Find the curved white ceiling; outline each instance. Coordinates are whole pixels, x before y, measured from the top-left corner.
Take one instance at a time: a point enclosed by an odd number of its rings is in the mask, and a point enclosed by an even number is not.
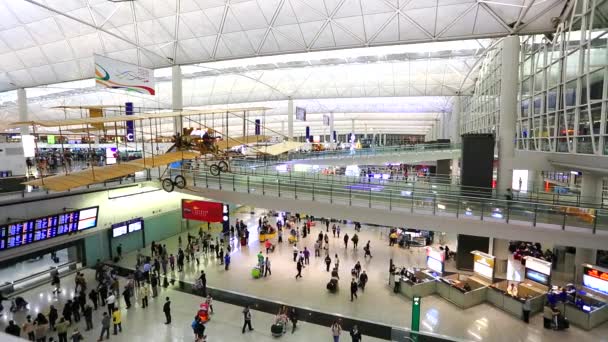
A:
[[[94,74],[93,53],[153,68],[168,66],[174,63],[185,64],[258,56],[345,48],[503,36],[509,34],[553,31],[551,18],[559,15],[566,0],[339,0],[148,0],[126,1],[91,0],[0,0],[0,91],[89,78]]]

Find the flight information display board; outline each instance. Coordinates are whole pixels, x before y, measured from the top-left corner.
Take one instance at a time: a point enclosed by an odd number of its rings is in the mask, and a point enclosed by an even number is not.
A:
[[[0,250],[3,250],[27,245],[32,243],[83,230],[96,227],[97,225],[99,206],[70,211],[59,214],[36,218],[25,221],[12,223],[0,226]]]

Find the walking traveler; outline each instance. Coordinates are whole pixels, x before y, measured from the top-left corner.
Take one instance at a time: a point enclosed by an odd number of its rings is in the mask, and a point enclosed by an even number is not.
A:
[[[365,247],[364,248],[365,253],[364,258],[368,256],[371,258],[372,257],[371,252],[370,246],[370,242],[369,239]]]
[[[366,270],[363,270],[359,278],[359,286],[360,286],[362,291],[364,291],[366,283],[367,283],[368,279],[368,277],[365,271]]]
[[[357,325],[354,325],[350,333],[352,341],[353,342],[361,342],[362,340],[362,335],[360,331],[359,330]]]
[[[244,323],[242,328],[242,332],[244,335],[245,331],[245,328],[248,327],[249,331],[250,331],[254,330],[251,323],[252,317],[251,312],[248,305],[243,309],[243,313]]]
[[[358,286],[356,281],[355,278],[352,278],[350,286],[351,302],[355,299],[353,298],[358,298],[357,294]]]
[[[62,317],[56,325],[56,331],[58,335],[58,341],[61,342],[66,342],[68,341],[67,336],[67,334],[69,322],[64,319]]]
[[[298,319],[298,315],[295,307],[292,307],[289,311],[289,319],[292,323],[292,334],[295,332],[297,324]]]
[[[139,294],[141,298],[142,302],[142,308],[146,308],[148,305],[148,299],[150,292],[150,291],[147,284],[143,283],[140,289],[140,290]]]
[[[341,319],[336,320],[331,326],[331,330],[334,342],[339,342],[339,340],[342,330],[341,323]]]
[[[272,274],[271,269],[271,263],[268,257],[266,257],[264,265],[265,265],[264,277],[265,277]]]
[[[163,311],[165,315],[166,320],[165,324],[170,324],[171,322],[171,307],[170,309],[171,302],[169,297],[166,297],[166,301],[163,306]]]
[[[101,329],[101,333],[99,338],[98,341],[102,341],[103,340],[104,332],[106,335],[106,339],[109,339],[110,333],[109,331],[110,327],[110,317],[107,312],[104,312],[102,317],[101,324],[102,328]]]
[[[114,329],[113,334],[116,335],[117,335],[118,331],[121,332],[122,332],[121,316],[121,313],[119,309],[117,308],[115,308],[113,314],[112,313],[113,331]]]
[[[297,265],[297,270],[298,272],[296,276],[294,277],[297,279],[302,277],[301,273],[303,266],[302,262],[300,261],[298,261],[296,267]]]
[[[326,267],[326,271],[328,272],[330,271],[331,259],[329,255],[326,255],[325,260]]]
[[[344,243],[345,247],[345,250],[348,246],[349,237],[348,234],[345,234],[343,238]]]

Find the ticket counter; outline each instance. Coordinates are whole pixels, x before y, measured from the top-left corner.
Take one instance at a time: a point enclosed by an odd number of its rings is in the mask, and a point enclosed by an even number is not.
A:
[[[547,287],[530,281],[526,281],[518,283],[505,280],[492,284],[487,293],[487,301],[499,308],[519,318],[523,318],[523,305],[527,297],[530,301],[530,315],[540,312],[542,312],[546,295]],[[509,293],[509,288],[512,284],[516,284],[517,293],[516,297]]]
[[[483,303],[486,299],[486,295],[490,284],[484,280],[473,276],[470,277],[462,274],[452,274],[452,275],[441,277],[436,284],[437,292],[440,296],[461,308],[464,309]]]
[[[405,272],[398,272],[389,277],[389,284],[391,288],[395,289],[396,282],[400,282],[397,286],[398,290],[397,292],[402,294],[409,298],[416,296],[424,297],[436,293],[436,282],[434,277],[429,273],[417,270],[408,270]]]

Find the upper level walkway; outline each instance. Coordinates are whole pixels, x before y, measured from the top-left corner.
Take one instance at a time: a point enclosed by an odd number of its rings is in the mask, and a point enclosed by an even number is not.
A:
[[[183,171],[189,186],[184,191],[226,202],[280,210],[309,213],[318,216],[346,219],[395,227],[408,227],[508,239],[536,241],[570,246],[603,249],[608,241],[608,210],[584,206],[545,203],[538,201],[508,201],[493,197],[469,196],[456,193],[421,189],[414,191],[396,186],[362,183],[358,181],[338,181],[326,178],[309,179],[297,177],[287,177],[261,173],[255,174],[226,173],[214,176],[205,172]],[[172,168],[171,173],[178,174],[182,170]]]
[[[429,161],[460,158],[461,152],[460,144],[451,144],[424,144],[395,146],[377,147],[349,150],[333,150],[314,152],[294,152],[278,158],[269,158],[265,160],[253,159],[243,159],[235,160],[235,164],[241,166],[258,167],[280,163],[319,165],[345,166],[354,164],[359,165],[378,165],[397,162],[408,164]]]

